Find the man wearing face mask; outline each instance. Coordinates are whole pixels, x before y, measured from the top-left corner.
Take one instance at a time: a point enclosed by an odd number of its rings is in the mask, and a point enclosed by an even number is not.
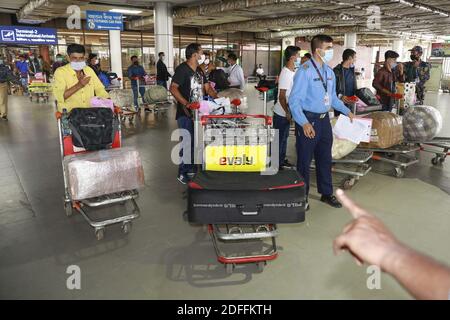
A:
[[[431,64],[423,61],[421,59],[423,53],[423,49],[419,46],[415,46],[414,48],[410,49],[411,53],[410,57],[412,61],[405,63],[405,82],[416,82],[416,92],[417,104],[423,104],[425,93],[425,84],[430,78],[430,74]]]
[[[299,69],[301,59],[299,56],[300,48],[296,46],[288,46],[285,50],[284,54],[286,63],[279,76],[278,89],[278,100],[274,107],[273,122],[274,129],[278,129],[279,139],[279,159],[280,169],[287,167],[292,167],[293,165],[289,163],[286,157],[287,142],[288,140],[290,125],[292,118],[288,103],[289,96],[293,85],[293,81],[295,73],[295,69]]]
[[[8,121],[7,113],[8,109],[8,83],[14,83],[19,84],[20,82],[19,78],[14,75],[9,67],[4,63],[6,62],[2,56],[0,56],[0,120]]]
[[[356,52],[351,49],[345,49],[342,56],[343,61],[333,69],[336,79],[336,92],[338,96],[351,111],[352,109],[352,101],[348,98],[355,95],[357,88],[357,84],[355,72]],[[334,113],[336,117],[340,115],[339,111],[335,110]]]
[[[66,64],[62,55],[61,54],[57,54],[55,58],[55,62],[52,65],[52,73],[54,74],[57,68],[58,68]]]
[[[34,54],[30,54],[28,64],[29,68],[28,73],[29,71],[30,76],[35,76],[36,73],[42,72],[42,69],[38,59],[36,58]]]
[[[320,200],[336,208],[340,208],[341,204],[333,194],[331,171],[332,167],[332,159],[331,152],[333,137],[329,114],[331,108],[337,110],[353,119],[354,115],[350,111],[336,95],[336,81],[334,71],[327,65],[333,57],[333,39],[326,35],[315,35],[311,41],[311,47],[312,57],[302,65],[296,72],[292,89],[288,100],[290,109],[296,124],[297,169],[304,179],[306,186],[306,194],[309,194],[309,174],[311,162],[314,156],[316,169],[318,191],[321,195]]]
[[[179,128],[187,130],[190,134],[191,138],[191,163],[187,163],[181,162],[179,166],[178,180],[185,185],[189,180],[189,176],[194,173],[193,159],[194,149],[194,130],[193,115],[190,106],[193,103],[200,102],[205,94],[217,99],[217,95],[208,82],[203,72],[199,66],[204,63],[205,57],[200,44],[196,43],[191,43],[185,48],[186,60],[177,67],[173,76],[170,91],[177,102],[177,107],[176,118]],[[180,151],[180,157],[183,157],[183,151]]]
[[[200,65],[200,67],[204,73],[206,77],[208,80],[209,82],[209,76],[210,74],[215,68],[214,64],[211,63],[210,58],[210,54],[208,53],[206,53],[204,63]]]
[[[244,90],[245,86],[245,80],[243,70],[241,66],[237,64],[237,58],[236,54],[232,53],[229,53],[228,56],[227,61],[229,65],[229,67],[224,69],[224,70],[228,75],[228,81],[230,85],[230,88],[237,88],[241,90]]]
[[[167,89],[167,82],[169,78],[170,77],[171,77],[170,73],[168,71],[167,67],[164,62],[165,58],[165,56],[164,52],[159,52],[158,57],[159,55],[159,59],[157,63],[157,77],[156,75],[157,84]]]
[[[131,81],[131,87],[133,92],[135,109],[138,110],[139,108],[138,99],[138,95],[140,94],[142,98],[142,100],[144,100],[145,88],[144,86],[139,86],[139,83],[143,83],[144,81],[144,77],[146,73],[144,69],[139,63],[138,57],[136,56],[132,56],[131,59],[132,64],[129,67],[127,71],[128,77]]]
[[[58,68],[55,72],[54,79],[53,93],[57,101],[57,106],[59,111],[66,109],[70,112],[72,108],[90,108],[90,100],[95,96],[106,98],[110,98],[104,87],[93,70],[85,63],[85,50],[84,46],[77,44],[70,44],[67,48],[67,53],[70,63]]]
[[[381,103],[384,111],[391,111],[395,102],[396,82],[404,82],[403,64],[397,63],[397,59],[400,55],[396,52],[391,50],[385,51],[385,60],[384,65],[375,75],[372,85],[377,91],[377,93],[380,97]]]
[[[17,74],[21,77],[20,78],[21,84],[24,92],[27,93],[28,89],[28,71],[29,67],[28,65],[28,61],[26,60],[24,55],[19,55],[19,60],[15,62],[15,66]]]

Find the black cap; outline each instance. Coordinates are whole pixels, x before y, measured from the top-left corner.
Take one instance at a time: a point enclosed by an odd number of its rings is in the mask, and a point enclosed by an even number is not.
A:
[[[423,48],[420,46],[415,46],[411,49],[407,51],[417,51],[419,53],[423,53]]]

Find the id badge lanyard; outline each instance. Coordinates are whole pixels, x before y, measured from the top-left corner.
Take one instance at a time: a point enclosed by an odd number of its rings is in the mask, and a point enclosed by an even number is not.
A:
[[[312,58],[311,61],[321,81],[325,91],[324,102],[325,106],[329,107],[331,106],[330,101],[330,97],[328,91],[328,85],[327,81],[325,81],[317,66],[313,60]],[[327,78],[327,73],[325,68],[325,78]]]

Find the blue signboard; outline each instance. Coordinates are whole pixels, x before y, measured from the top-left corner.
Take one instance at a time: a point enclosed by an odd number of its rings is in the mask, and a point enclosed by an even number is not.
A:
[[[21,26],[0,26],[0,43],[19,44],[46,45],[56,45],[58,42],[57,33],[56,29],[52,28],[29,27]]]
[[[86,19],[87,29],[94,30],[118,30],[123,31],[123,17],[121,13],[106,12],[98,11],[94,11],[86,10]]]

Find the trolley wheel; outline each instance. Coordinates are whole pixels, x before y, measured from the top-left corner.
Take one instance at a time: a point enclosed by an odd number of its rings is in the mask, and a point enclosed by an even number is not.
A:
[[[104,228],[98,228],[100,229],[96,229],[95,232],[96,239],[99,241],[103,239],[104,237]]]
[[[433,165],[438,165],[439,163],[439,156],[437,156],[433,158],[432,157],[431,161]]]
[[[396,178],[400,178],[404,177],[405,171],[403,168],[397,167],[395,169],[395,176]]]
[[[343,184],[342,186],[344,190],[349,190],[353,187],[355,183],[355,179],[353,178],[349,178],[351,179],[346,179]]]
[[[230,275],[233,273],[235,266],[235,265],[231,263],[227,263],[228,264],[225,264],[226,272],[229,276]]]
[[[127,221],[122,224],[122,230],[124,234],[129,234],[131,231],[132,225],[131,221]]]
[[[64,205],[66,216],[70,217],[71,216],[73,215],[73,210],[72,203],[70,202],[64,201]]]
[[[256,263],[258,272],[261,273],[263,272],[265,267],[267,263],[266,261],[263,261]]]

